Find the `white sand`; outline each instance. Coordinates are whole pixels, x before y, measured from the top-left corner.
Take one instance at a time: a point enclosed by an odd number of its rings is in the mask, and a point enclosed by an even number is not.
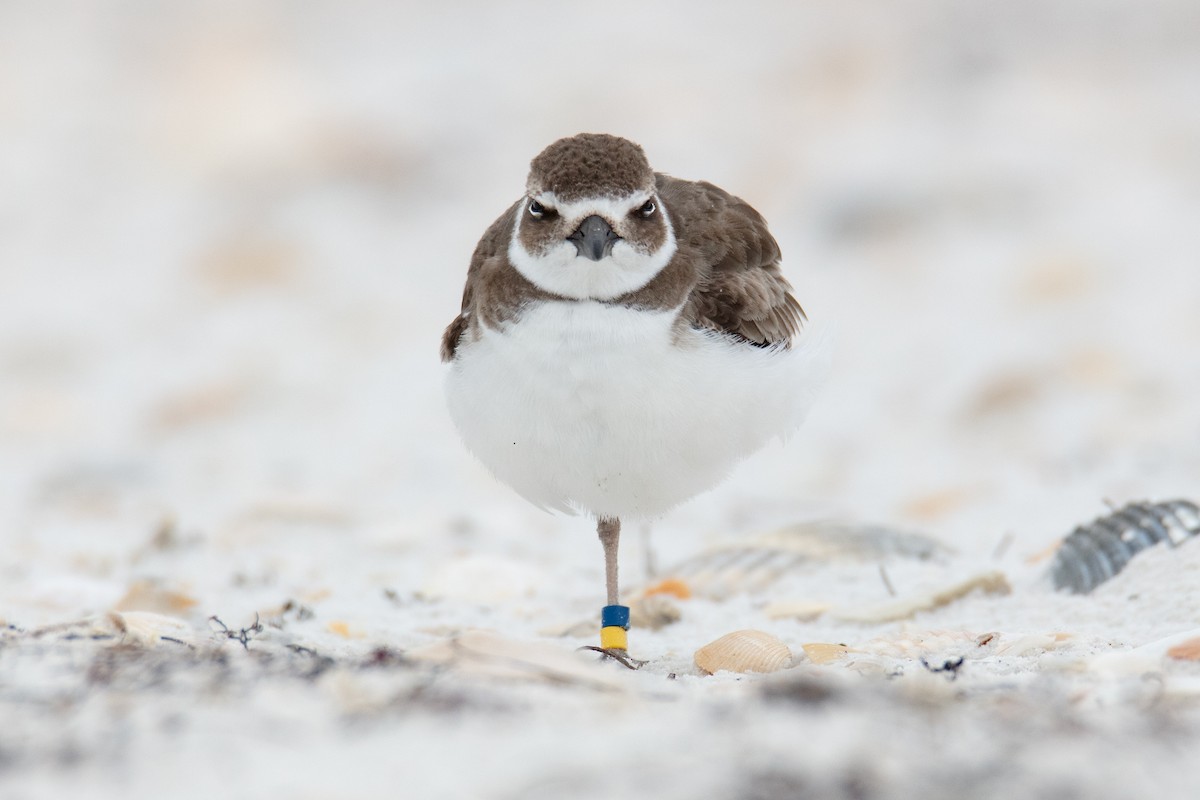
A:
[[[1192,2],[911,3],[888,4],[446,4],[215,4],[192,11],[145,3],[0,7],[0,621],[13,627],[0,635],[0,795],[7,797],[803,798],[1200,797],[1200,669],[1150,644],[1200,628],[1200,545],[1148,552],[1090,597],[1053,594],[1035,555],[1112,503],[1200,495],[1200,13]],[[663,518],[652,538],[660,565],[806,518],[876,522],[937,537],[956,552],[939,562],[888,561],[888,576],[901,598],[995,568],[1013,585],[1009,596],[975,595],[902,623],[770,620],[768,602],[807,599],[849,609],[890,600],[874,561],[810,565],[750,594],[680,602],[680,623],[630,635],[641,673],[570,659],[593,636],[553,638],[541,632],[595,615],[602,598],[602,558],[590,522],[541,514],[491,479],[458,444],[442,406],[437,338],[456,310],[468,256],[482,229],[521,192],[527,160],[556,136],[601,129],[640,140],[659,170],[715,182],[748,199],[771,220],[802,304],[838,337],[835,373],[804,431],[742,466],[724,486]],[[478,665],[437,668],[401,655],[477,627],[520,639],[533,665],[567,655],[572,670],[499,678]],[[798,666],[773,676],[701,676],[690,660],[695,648],[740,627],[769,630],[794,649]],[[823,666],[798,657],[807,642],[845,643],[862,652]],[[628,531],[621,558],[630,585],[643,574],[637,531]],[[139,584],[131,606],[170,617],[104,616]],[[215,628],[214,614],[236,632],[262,618],[244,646]],[[963,656],[957,676],[927,671],[942,664]]]

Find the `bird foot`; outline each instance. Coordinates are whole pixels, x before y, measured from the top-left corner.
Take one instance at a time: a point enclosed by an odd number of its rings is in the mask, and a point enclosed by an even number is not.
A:
[[[605,648],[597,646],[588,645],[578,649],[583,650],[591,650],[602,654],[605,658],[614,660],[631,670],[637,670],[649,662],[631,658],[626,650],[622,648]]]

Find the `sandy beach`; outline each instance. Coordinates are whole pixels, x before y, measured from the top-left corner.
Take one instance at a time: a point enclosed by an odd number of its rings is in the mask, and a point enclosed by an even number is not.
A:
[[[544,4],[282,3],[4,5],[0,18],[0,796],[17,800],[72,797],[539,798],[1193,798],[1200,794],[1200,542],[1146,548],[1088,595],[1054,591],[1048,576],[1057,544],[1074,529],[1132,501],[1200,500],[1200,9],[1188,2],[906,3]],[[804,428],[741,464],[723,485],[623,538],[624,584],[649,621],[629,632],[638,672],[589,654],[604,588],[603,559],[591,519],[542,513],[495,480],[463,448],[444,409],[438,339],[458,309],[468,259],[482,231],[523,192],[528,160],[556,137],[601,130],[639,141],[657,170],[714,183],[750,201],[769,221],[814,334],[831,337],[834,369]],[[786,666],[768,674],[700,670],[695,650],[737,630],[765,631],[787,648]]]

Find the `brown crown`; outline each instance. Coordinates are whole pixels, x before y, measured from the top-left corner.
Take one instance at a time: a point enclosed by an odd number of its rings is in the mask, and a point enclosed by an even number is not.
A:
[[[641,147],[626,139],[606,134],[580,134],[553,142],[532,160],[528,184],[529,193],[552,191],[560,199],[567,202],[589,197],[623,196],[639,190],[648,191],[654,187],[654,174]]]

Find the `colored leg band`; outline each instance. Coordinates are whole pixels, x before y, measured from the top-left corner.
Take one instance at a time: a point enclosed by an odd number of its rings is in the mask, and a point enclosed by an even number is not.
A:
[[[627,634],[625,628],[617,626],[606,626],[601,629],[600,641],[602,649],[614,649],[627,650]]]
[[[630,622],[630,611],[629,607],[621,605],[609,605],[602,608],[602,617],[601,621],[603,627],[617,627],[628,630]]]

